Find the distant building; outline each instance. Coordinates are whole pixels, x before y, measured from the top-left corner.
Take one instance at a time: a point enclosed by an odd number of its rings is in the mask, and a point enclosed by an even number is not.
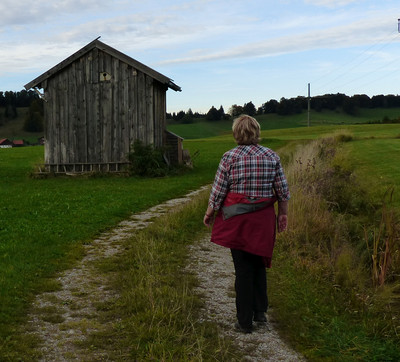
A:
[[[32,81],[25,85],[25,89],[38,88],[44,89],[45,125],[45,169],[50,172],[82,172],[95,170],[108,171],[117,171],[129,162],[128,155],[135,140],[139,140],[146,144],[152,144],[156,147],[165,147],[167,142],[181,148],[181,140],[177,139],[175,143],[170,141],[174,135],[166,134],[166,93],[169,88],[175,91],[182,90],[171,79],[96,39]],[[167,156],[170,160],[181,160],[180,149],[170,149]]]
[[[0,148],[12,148],[13,146],[13,142],[6,138],[2,139],[0,139]]]
[[[24,140],[14,140],[12,141],[13,147],[21,147],[25,146]]]

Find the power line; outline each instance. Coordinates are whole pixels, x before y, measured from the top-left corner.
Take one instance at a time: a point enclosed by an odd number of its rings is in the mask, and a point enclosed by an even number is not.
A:
[[[387,36],[381,41],[370,46],[365,50],[354,58],[337,68],[333,70],[322,76],[315,81],[314,82],[318,83],[322,78],[325,84],[329,83],[328,82],[328,76],[333,73],[339,70],[343,69],[345,70],[329,81],[330,83],[339,79],[347,74],[354,69],[358,67],[375,55],[373,54],[383,49],[397,39],[398,35],[394,36],[396,37],[391,37],[390,41],[383,44],[377,49],[373,53],[369,51],[387,38]],[[354,62],[368,52],[370,52],[368,56],[362,59],[358,62],[354,64],[350,67],[346,69],[344,69],[348,64],[350,64]],[[359,79],[361,77],[357,77],[357,78],[347,82],[344,84],[346,85],[354,81]],[[325,86],[323,85],[315,87],[317,90],[322,88]],[[393,35],[396,31],[392,31],[389,36]],[[378,70],[388,65],[386,63],[383,67],[379,67]],[[389,63],[390,64],[398,60],[396,60]],[[373,71],[377,71],[374,68]]]
[[[358,54],[355,58],[351,59],[338,67],[339,68],[334,69],[314,80],[314,82],[318,82],[321,79],[326,77],[340,69],[345,67],[364,55],[364,54],[368,52],[377,45],[381,43],[382,41],[386,40],[387,37],[392,35],[397,31],[392,31],[389,33],[383,38],[378,42],[371,45],[361,53]],[[394,36],[389,43],[384,43],[382,47],[382,48],[389,44],[390,43],[396,38]],[[377,49],[380,50],[382,49]]]
[[[364,87],[373,83],[379,80],[381,80],[389,77],[393,77],[394,74],[399,72],[400,70],[400,69],[398,69],[393,72],[391,72],[383,76],[379,76],[374,79],[367,82],[359,85],[357,88],[360,89],[364,88]],[[385,66],[399,61],[399,59],[395,59],[395,60],[385,65]],[[380,70],[379,68],[378,70]]]

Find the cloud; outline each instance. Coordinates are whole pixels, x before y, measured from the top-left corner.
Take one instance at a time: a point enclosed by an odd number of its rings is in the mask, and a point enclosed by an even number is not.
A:
[[[64,32],[59,35],[59,40],[66,42],[82,39],[82,34],[92,34],[92,37],[105,34],[110,39],[130,39],[131,43],[145,45],[147,41],[147,47],[151,47],[155,41],[160,43],[169,37],[182,35],[191,31],[184,32],[179,26],[171,26],[174,22],[174,17],[170,15],[151,16],[150,14],[133,14],[89,21],[78,25]]]
[[[344,48],[348,47],[374,43],[382,40],[382,36],[387,35],[387,28],[388,22],[386,18],[378,19],[373,22],[368,19],[355,22],[348,25],[332,27],[321,30],[314,30],[302,33],[286,35],[279,37],[269,38],[261,41],[244,44],[221,50],[207,53],[200,55],[195,52],[187,56],[163,61],[158,64],[170,64],[189,63],[250,57],[267,57],[306,51],[314,49],[337,48]]]
[[[10,73],[28,73],[38,69],[47,69],[61,61],[63,56],[66,57],[72,53],[67,54],[68,49],[63,49],[63,47],[56,48],[55,44],[49,44],[25,43],[21,44],[13,45],[11,50],[9,46],[2,46],[0,49],[0,75],[6,75]]]
[[[1,24],[2,28],[7,26],[22,25],[40,23],[44,24],[47,21],[60,17],[66,16],[70,14],[80,14],[85,11],[99,9],[99,2],[95,0],[72,0],[54,1],[40,0],[30,1],[22,0],[18,1],[12,0],[2,0],[0,4]],[[107,5],[103,7],[107,11]]]
[[[305,3],[312,5],[323,7],[332,8],[343,7],[349,5],[349,4],[359,2],[359,0],[305,0]]]

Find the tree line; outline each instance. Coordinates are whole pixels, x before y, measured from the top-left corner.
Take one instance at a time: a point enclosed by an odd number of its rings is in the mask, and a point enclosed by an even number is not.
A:
[[[226,113],[222,105],[218,109],[212,106],[207,113],[193,112],[190,108],[186,112],[182,110],[176,113],[167,113],[167,120],[170,122],[183,123],[192,123],[201,118],[210,121],[215,121],[226,120],[237,117],[241,114],[247,114],[252,116],[266,114],[288,115],[301,113],[308,109],[309,98],[303,96],[299,96],[294,98],[282,98],[278,101],[274,99],[269,100],[257,108],[251,101],[242,105],[233,104]],[[391,94],[387,95],[377,95],[370,97],[364,94],[359,94],[350,96],[340,93],[314,96],[310,98],[310,108],[315,111],[319,112],[323,110],[340,110],[350,115],[357,115],[359,108],[387,108],[400,107],[400,96]],[[18,117],[18,108],[23,107],[29,107],[24,124],[24,130],[34,132],[39,132],[43,130],[43,102],[37,93],[31,90],[22,90],[18,92],[8,91],[0,91],[0,105],[4,110],[0,115],[0,126],[6,122],[11,121]]]
[[[328,94],[311,97],[309,101],[308,97],[300,96],[293,98],[282,98],[278,101],[274,99],[269,100],[257,108],[252,102],[246,103],[242,106],[235,104],[230,107],[226,114],[222,106],[217,110],[213,105],[208,112],[204,114],[196,112],[195,114],[190,108],[187,112],[183,111],[175,113],[167,113],[167,119],[172,122],[185,123],[191,123],[200,118],[212,121],[216,121],[234,118],[241,114],[247,114],[252,116],[266,114],[288,115],[301,113],[308,109],[308,104],[310,100],[310,108],[315,111],[320,112],[323,110],[340,110],[347,114],[355,116],[360,108],[389,108],[400,107],[400,95],[377,95],[370,97],[364,94],[359,94],[350,96],[340,93]]]
[[[35,91],[31,90],[22,90],[18,92],[10,91],[0,91],[0,107],[5,110],[0,115],[0,126],[17,118],[18,118],[18,109],[22,107],[29,107],[24,120],[24,130],[31,132],[39,132],[43,131],[43,102]]]

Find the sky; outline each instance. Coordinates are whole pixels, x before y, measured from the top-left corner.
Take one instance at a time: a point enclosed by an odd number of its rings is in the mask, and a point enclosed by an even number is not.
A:
[[[170,78],[182,88],[182,92],[167,91],[167,111],[171,113],[190,109],[194,112],[206,112],[213,106],[218,108],[222,105],[226,113],[233,104],[242,105],[251,101],[257,108],[271,99],[307,96],[309,82],[312,96],[335,93],[376,95],[398,94],[400,86],[400,34],[397,29],[400,16],[400,0],[186,0],[34,0],[0,0],[0,91],[20,91],[29,82],[100,36],[102,41]]]

